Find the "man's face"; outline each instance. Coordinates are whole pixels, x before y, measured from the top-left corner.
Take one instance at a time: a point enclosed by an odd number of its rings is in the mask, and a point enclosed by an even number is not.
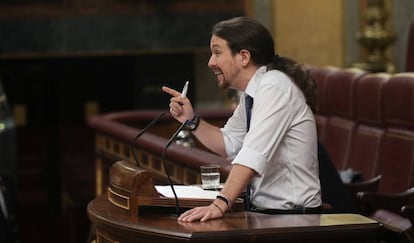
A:
[[[230,48],[228,46],[227,41],[219,37],[213,35],[210,42],[211,56],[209,60],[208,65],[213,71],[217,78],[218,86],[222,88],[227,88],[232,87],[240,71],[240,66],[238,65],[237,58],[238,54],[232,55]]]

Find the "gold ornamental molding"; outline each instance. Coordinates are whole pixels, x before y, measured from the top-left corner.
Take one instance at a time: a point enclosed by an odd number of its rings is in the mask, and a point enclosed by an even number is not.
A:
[[[360,45],[366,50],[366,54],[361,61],[353,64],[353,66],[359,68],[372,72],[384,72],[395,73],[395,65],[391,62],[387,56],[387,49],[394,43],[396,36],[391,30],[389,22],[389,6],[392,4],[388,1],[380,0],[365,0],[361,10],[364,16],[364,23],[359,33],[357,33],[357,39]]]

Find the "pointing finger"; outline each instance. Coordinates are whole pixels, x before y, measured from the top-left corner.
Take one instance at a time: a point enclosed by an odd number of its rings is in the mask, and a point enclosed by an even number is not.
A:
[[[166,86],[162,86],[162,91],[164,91],[164,92],[169,94],[175,97],[176,96],[180,96],[181,94],[181,93],[177,91]]]

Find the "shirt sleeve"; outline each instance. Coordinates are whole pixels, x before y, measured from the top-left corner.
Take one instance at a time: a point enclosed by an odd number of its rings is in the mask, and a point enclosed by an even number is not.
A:
[[[244,138],[242,147],[233,161],[233,164],[240,164],[248,167],[256,171],[259,175],[263,175],[265,171],[267,161],[269,161],[271,156],[275,153],[281,141],[292,123],[292,116],[295,112],[294,99],[295,91],[291,81],[285,75],[279,75],[277,80],[264,77],[256,90],[254,97],[254,103],[252,111],[251,123],[249,131]]]
[[[234,111],[232,116],[228,119],[225,125],[221,130],[223,135],[226,152],[229,158],[234,158],[240,150],[243,144],[243,140],[246,134],[246,118],[244,100],[245,99],[241,98],[239,104]]]

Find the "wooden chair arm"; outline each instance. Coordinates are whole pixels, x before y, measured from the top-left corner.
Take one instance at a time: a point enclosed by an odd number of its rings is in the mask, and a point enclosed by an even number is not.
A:
[[[356,212],[367,216],[372,212],[370,208],[366,208],[368,207],[358,199],[357,194],[359,192],[377,192],[382,177],[383,176],[379,175],[375,177],[365,181],[350,183],[346,183],[345,185],[349,192],[352,198],[353,198],[355,210]]]
[[[414,205],[414,187],[406,190],[406,191],[399,193],[387,193],[365,192],[357,192],[357,198],[371,210],[371,212],[378,209],[385,209],[400,215],[402,215],[402,207],[408,205]],[[409,208],[406,208],[408,213]]]
[[[414,224],[414,205],[410,204],[411,205],[404,205],[401,209],[401,214],[405,217],[407,217],[410,221],[413,226]]]
[[[377,192],[378,190],[379,184],[381,180],[382,176],[383,175],[379,175],[375,177],[365,181],[359,182],[349,183],[345,184],[345,185],[353,196],[356,197],[357,193],[360,192]]]
[[[371,210],[369,217],[373,218],[384,225],[384,233],[382,237],[387,242],[414,242],[414,235],[412,226],[414,221],[414,187],[400,193],[387,193],[365,192],[359,192],[357,195],[359,199],[364,204]]]

